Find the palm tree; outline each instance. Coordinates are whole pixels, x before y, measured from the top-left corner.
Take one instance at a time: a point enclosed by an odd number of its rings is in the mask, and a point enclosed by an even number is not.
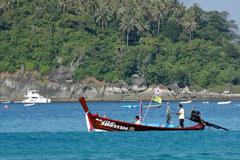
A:
[[[152,21],[157,23],[157,32],[159,35],[160,31],[160,28],[162,24],[165,17],[166,8],[166,4],[165,1],[164,1],[157,0],[153,2],[152,7],[151,17]]]
[[[197,25],[201,25],[201,24],[204,20],[205,19],[206,21],[207,18],[204,11],[199,7],[199,5],[194,3],[193,6],[188,10],[191,10],[191,13],[192,11],[195,18],[195,21],[199,24]]]
[[[170,17],[171,16],[170,18],[178,19],[183,16],[185,10],[185,6],[182,4],[178,2],[180,1],[173,0],[169,2],[168,5],[169,10],[170,8],[169,12],[171,13]]]
[[[87,9],[92,16],[99,7],[99,1],[97,0],[86,0],[87,8]]]
[[[120,72],[122,77],[124,76],[123,69],[124,57],[127,53],[127,47],[123,44],[121,43],[123,42],[116,42],[116,46],[115,51],[114,53],[116,54],[115,58],[116,56],[116,64],[115,62],[116,68],[119,68],[119,72]]]
[[[68,6],[70,1],[68,0],[58,0],[58,2],[61,8],[62,12],[64,12],[68,10]]]
[[[110,9],[107,9],[105,5],[102,5],[98,10],[97,8],[96,17],[97,17],[96,20],[97,24],[99,22],[101,22],[101,26],[103,30],[107,25],[108,21],[110,21],[109,10]]]
[[[122,6],[119,8],[117,8],[116,13],[116,17],[117,19],[121,19],[121,18],[124,14],[125,12],[126,14],[127,8],[127,7]]]
[[[113,9],[114,8],[116,1],[117,0],[103,0],[103,5],[106,6],[108,7],[106,8]]]
[[[122,17],[120,24],[120,29],[121,31],[126,33],[127,39],[127,47],[129,44],[129,35],[135,28],[135,18],[131,15],[124,15],[126,16]]]
[[[137,31],[139,34],[143,34],[144,32],[148,31],[150,27],[149,26],[145,20],[140,18],[139,18],[135,20],[135,26],[137,30]]]
[[[85,3],[83,3],[87,1],[81,0],[75,0],[74,2],[77,7],[78,10],[80,11],[85,10],[84,5],[85,7]]]
[[[146,31],[148,31],[150,27],[145,19],[145,12],[143,12],[141,3],[143,2],[140,0],[129,0],[128,4],[127,5],[129,6],[122,6],[117,12],[117,16],[121,17],[120,20],[120,30],[125,33],[126,33],[127,45],[128,47],[129,43],[129,36],[132,31],[136,31],[139,33],[137,34],[142,34]],[[123,1],[124,3],[126,2],[124,1]]]
[[[195,4],[187,10],[184,15],[182,19],[181,18],[181,22],[180,24],[182,23],[183,28],[186,30],[189,35],[189,39],[190,41],[193,37],[193,33],[198,29],[196,28],[201,27],[201,23],[204,21],[205,15],[204,11],[196,4]]]
[[[14,1],[12,0],[3,0],[3,5],[2,3],[3,7],[2,7],[4,11],[10,10],[14,8]]]
[[[192,40],[192,36],[193,32],[195,32],[197,28],[197,22],[195,20],[195,16],[191,13],[193,12],[187,12],[184,16],[182,20],[182,25],[189,35],[189,40]]]
[[[132,1],[130,0],[119,0],[119,3],[120,5],[125,7],[129,5],[129,1]]]

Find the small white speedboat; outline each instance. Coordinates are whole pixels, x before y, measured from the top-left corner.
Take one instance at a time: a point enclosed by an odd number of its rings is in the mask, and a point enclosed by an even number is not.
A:
[[[181,101],[180,104],[187,104],[193,102],[190,100],[188,101]]]
[[[35,103],[27,103],[29,104],[24,104],[25,107],[26,105],[26,107],[35,105]]]
[[[217,102],[218,105],[229,104],[233,101],[223,101],[221,102]]]
[[[135,105],[123,105],[122,108],[139,108],[139,106]]]

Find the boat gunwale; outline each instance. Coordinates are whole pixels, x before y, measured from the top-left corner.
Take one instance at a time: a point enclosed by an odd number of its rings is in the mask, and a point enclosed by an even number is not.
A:
[[[120,127],[128,127],[129,129],[125,131],[130,131],[130,129],[130,128],[134,130],[132,131],[171,131],[190,130],[202,130],[206,127],[205,126],[203,123],[199,123],[196,125],[188,127],[182,128],[172,128],[152,126],[143,125],[126,122],[118,120],[112,119],[106,117],[102,117],[97,114],[92,114],[89,109],[86,102],[84,97],[79,98],[79,100],[81,104],[86,116],[86,119],[87,123],[91,123],[90,124],[93,128],[94,129],[101,129],[111,131],[123,131],[123,130],[116,128],[111,128],[111,126],[105,125],[107,126],[101,125],[100,121],[101,122],[104,120],[118,124],[112,124],[114,125],[123,125]],[[91,129],[88,128],[90,132]],[[100,120],[97,120],[98,119]]]
[[[92,124],[91,119],[91,117],[97,119],[95,118],[99,118],[107,121],[114,122],[124,125],[128,126],[129,127],[135,127],[139,128],[139,127],[147,129],[149,129],[149,131],[160,131],[158,130],[163,131],[171,131],[169,130],[173,131],[176,130],[174,131],[184,130],[182,131],[187,130],[193,130],[191,131],[198,130],[203,130],[205,126],[204,124],[199,123],[193,126],[191,126],[183,128],[178,127],[170,128],[158,126],[152,126],[137,124],[123,121],[119,120],[112,119],[104,117],[102,117],[97,114],[88,113],[87,116],[89,116],[89,119]],[[98,129],[100,128],[95,128]]]

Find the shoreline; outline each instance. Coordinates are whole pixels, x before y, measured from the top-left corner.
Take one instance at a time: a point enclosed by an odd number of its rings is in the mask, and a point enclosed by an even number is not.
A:
[[[240,96],[238,93],[236,97],[236,94],[223,95],[219,94],[219,97],[211,96],[208,97],[201,95],[205,98],[193,98],[181,97],[181,96],[176,98],[168,97],[164,97],[163,96],[162,101],[190,101],[188,100],[195,101],[236,101],[240,100]],[[102,97],[100,98],[86,98],[87,101],[92,102],[113,102],[118,101],[125,102],[123,101],[129,102],[133,102],[138,101],[141,99],[144,101],[149,101],[152,99],[146,98],[139,98],[137,97],[129,99],[125,98],[124,99],[120,98],[119,99],[115,98],[107,97]],[[72,99],[66,98],[51,98],[51,102],[55,103],[68,102],[79,102],[78,98],[70,98]],[[25,99],[12,99],[0,98],[0,103],[8,102],[13,103],[23,103],[21,102]],[[191,97],[190,95],[189,97]]]
[[[84,96],[87,101],[139,101],[139,99],[146,100],[151,100],[153,96],[156,92],[156,89],[160,91],[160,95],[164,101],[186,101],[203,100],[201,101],[218,100],[224,101],[231,100],[240,100],[240,91],[236,92],[226,88],[225,90],[219,91],[209,91],[208,89],[204,89],[201,91],[190,90],[189,87],[181,88],[175,83],[171,85],[166,86],[159,84],[146,85],[144,80],[139,77],[133,77],[132,81],[129,85],[124,82],[112,84],[103,81],[99,81],[94,78],[88,78],[82,81],[66,81],[58,79],[57,80],[49,79],[45,81],[39,80],[34,78],[32,74],[27,75],[29,76],[19,75],[0,75],[1,79],[0,86],[0,102],[17,101],[21,101],[25,99],[24,95],[26,94],[27,90],[38,90],[40,95],[50,99],[54,102],[78,102],[78,97]]]

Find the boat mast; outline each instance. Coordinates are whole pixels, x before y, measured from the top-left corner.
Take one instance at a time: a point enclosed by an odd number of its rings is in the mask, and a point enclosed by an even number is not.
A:
[[[143,116],[142,103],[142,99],[140,99],[139,110],[139,116],[142,121]]]

